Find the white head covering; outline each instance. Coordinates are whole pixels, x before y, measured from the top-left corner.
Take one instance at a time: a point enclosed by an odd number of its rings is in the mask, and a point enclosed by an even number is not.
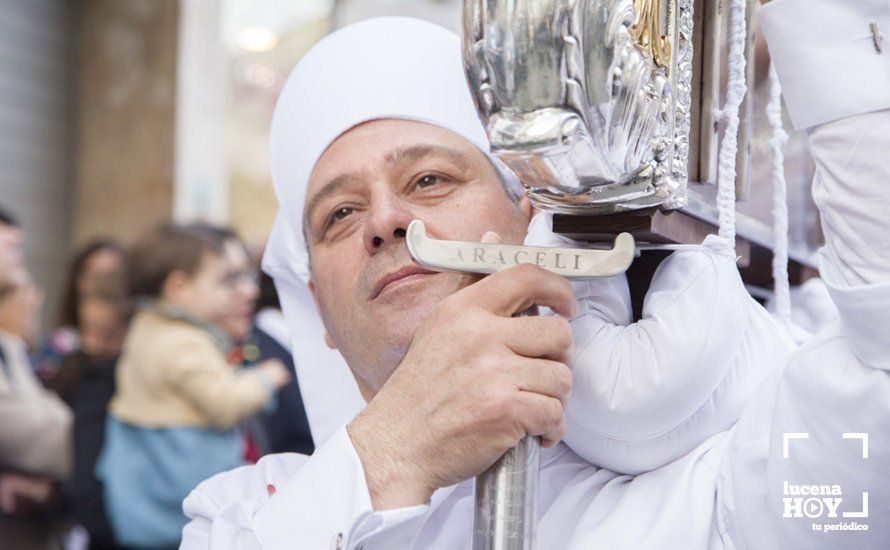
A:
[[[318,159],[336,138],[358,124],[374,119],[395,118],[425,122],[453,131],[489,154],[487,137],[475,110],[462,68],[459,36],[447,30],[422,20],[400,17],[382,17],[349,25],[324,38],[303,57],[290,76],[277,102],[271,129],[271,171],[280,207],[263,260],[263,269],[274,278],[293,340],[293,356],[315,444],[321,443],[365,406],[341,356],[324,346],[323,329],[306,286],[309,276],[308,256],[302,230],[304,202],[309,177]],[[513,193],[519,188],[518,179],[499,162],[489,155]]]

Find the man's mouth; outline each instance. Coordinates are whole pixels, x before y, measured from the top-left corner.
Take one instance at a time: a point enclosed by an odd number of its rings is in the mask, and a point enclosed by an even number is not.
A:
[[[401,281],[418,278],[423,276],[437,273],[436,271],[428,270],[415,265],[411,265],[392,272],[379,279],[374,286],[370,296],[371,301],[376,298],[388,287]]]

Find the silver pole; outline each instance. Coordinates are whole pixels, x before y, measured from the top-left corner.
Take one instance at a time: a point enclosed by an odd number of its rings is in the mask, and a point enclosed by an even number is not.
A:
[[[536,436],[527,436],[509,450],[488,469],[476,478],[473,550],[533,550],[536,546],[536,531],[540,439]],[[533,306],[517,316],[537,316],[537,308]]]
[[[527,436],[476,479],[475,509],[473,543],[473,550],[533,550],[535,545],[540,443],[538,436]]]

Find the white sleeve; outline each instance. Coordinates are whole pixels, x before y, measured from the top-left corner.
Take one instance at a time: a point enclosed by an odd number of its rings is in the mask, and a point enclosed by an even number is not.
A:
[[[796,129],[801,130],[848,117],[890,108],[890,7],[885,0],[775,0],[759,9],[759,20],[781,83],[786,106]],[[872,23],[876,28],[879,53],[872,30]]]
[[[823,74],[826,81],[848,93],[834,96],[838,109],[861,100],[863,109],[810,129],[810,147],[816,166],[813,190],[827,241],[820,253],[820,270],[840,318],[796,352],[750,404],[733,433],[732,445],[718,485],[717,520],[721,534],[739,548],[879,548],[890,539],[890,487],[886,477],[890,456],[890,300],[890,224],[886,215],[890,206],[890,111],[876,111],[867,104],[872,91],[848,86],[846,68]],[[778,55],[790,36],[812,47],[797,61],[802,65],[816,62],[814,56],[836,47],[852,68],[881,55],[883,67],[890,67],[886,40],[883,54],[866,49],[853,54],[849,37],[838,36],[831,25],[802,25],[814,5],[788,0],[774,3],[784,9],[764,9],[761,15],[773,55]],[[818,0],[830,10],[819,13],[844,27],[845,22],[876,20],[884,31],[890,28],[890,3],[869,1]],[[816,86],[808,74],[793,70],[782,74],[783,65],[777,64],[784,87]],[[877,88],[886,87],[889,72],[869,74]],[[805,98],[785,97],[790,109]],[[826,105],[824,112],[832,112],[833,105]]]
[[[710,235],[699,249],[674,252],[657,270],[644,300],[642,320],[629,324],[614,323],[593,307],[584,307],[582,315],[571,322],[577,348],[572,398],[567,413],[570,428],[565,442],[590,462],[618,472],[636,474],[658,468],[681,457],[710,437],[731,427],[740,417],[745,405],[774,364],[794,347],[788,335],[746,291],[732,255],[720,239]]]
[[[373,511],[361,464],[344,426],[310,457],[292,454],[273,455],[262,460],[255,466],[241,468],[212,478],[204,482],[185,499],[183,510],[191,522],[184,528],[181,548],[189,550],[206,549],[216,550],[261,548],[265,549],[288,548],[355,548],[360,545],[367,550],[379,548],[395,549],[408,548],[425,521],[428,505],[377,512]],[[275,486],[274,496],[269,496],[268,485]]]
[[[642,319],[632,323],[629,294],[625,276],[572,283],[582,313],[571,322],[576,348],[572,397],[566,412],[569,428],[564,440],[575,453],[591,463],[619,473],[638,474],[659,468],[687,454],[708,438],[731,427],[739,418],[746,403],[774,364],[791,350],[793,344],[786,333],[761,306],[750,297],[739,275],[734,254],[726,241],[710,235],[702,245],[675,252],[661,263],[653,277],[644,301]],[[541,214],[531,223],[529,238],[535,245],[582,245],[554,235]]]
[[[885,156],[890,147],[890,110],[856,116],[822,125],[812,131],[810,142],[817,168],[814,183],[827,243],[820,252],[820,271],[840,318],[799,349],[746,410],[733,435],[733,442],[718,490],[718,526],[740,548],[802,547],[811,548],[878,548],[890,540],[890,523],[876,519],[890,517],[890,487],[885,476],[890,459],[890,344],[890,268],[885,254],[890,250],[890,225],[885,218],[890,201],[890,165]],[[822,504],[798,492],[801,486],[831,487],[832,493],[814,495]],[[827,504],[829,498],[837,510],[822,509]]]

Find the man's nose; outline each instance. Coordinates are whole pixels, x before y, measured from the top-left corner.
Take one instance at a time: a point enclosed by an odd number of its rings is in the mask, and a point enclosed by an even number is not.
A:
[[[374,255],[386,245],[405,239],[408,224],[414,219],[409,207],[398,197],[389,194],[376,199],[370,210],[370,215],[364,229],[363,239],[366,250],[370,255]]]

